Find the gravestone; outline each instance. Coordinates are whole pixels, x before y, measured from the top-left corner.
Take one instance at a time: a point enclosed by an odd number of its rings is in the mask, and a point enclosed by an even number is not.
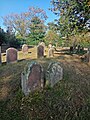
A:
[[[86,53],[82,56],[80,57],[82,61],[86,62],[90,62],[90,48],[88,48],[87,53]]]
[[[52,48],[52,44],[50,42],[48,46],[49,49]]]
[[[37,57],[40,58],[44,57],[44,47],[41,45],[40,44],[37,48]]]
[[[28,45],[24,44],[22,47],[22,52],[26,54],[27,52],[28,54]]]
[[[32,91],[42,88],[44,84],[44,74],[43,69],[41,65],[35,62],[31,62],[33,63],[28,63],[24,70],[24,71],[21,75],[21,81],[22,85],[21,83],[22,88],[22,92],[23,91],[25,95],[27,95]]]
[[[44,47],[44,56],[45,54],[45,43],[43,42],[41,42],[38,44]]]
[[[17,53],[18,53],[17,49],[13,48],[8,48],[6,51],[6,61],[7,63],[16,62],[17,60]]]
[[[90,48],[88,48],[87,55],[87,62],[90,62]]]
[[[60,64],[59,62],[53,62],[51,63],[50,63],[47,70],[46,79],[46,84],[48,84],[52,87],[63,78],[63,69]]]
[[[40,42],[39,45],[42,45],[45,49],[45,43],[44,42]]]
[[[50,49],[49,47],[48,53],[48,57],[53,57],[54,56],[54,52],[55,50],[52,46]]]

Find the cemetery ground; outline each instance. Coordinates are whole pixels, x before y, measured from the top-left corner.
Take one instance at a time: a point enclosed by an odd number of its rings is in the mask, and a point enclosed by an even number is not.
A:
[[[90,63],[82,62],[77,54],[70,55],[62,53],[58,54],[57,52],[54,57],[48,58],[47,57],[40,59],[36,59],[36,51],[35,53],[36,48],[31,48],[30,50],[29,48],[29,53],[25,55],[24,56],[20,50],[19,53],[19,58],[18,56],[19,61],[16,63],[10,64],[6,64],[5,61],[5,53],[2,54],[3,58],[2,57],[3,62],[0,66],[0,120],[89,120],[90,118]],[[28,62],[28,61],[32,61],[34,60],[40,63],[45,69],[46,70],[50,62],[55,61],[56,61],[60,62],[61,66],[64,70],[64,72],[63,79],[59,82],[52,88],[50,86],[46,86],[43,90],[37,91],[35,91],[29,94],[29,96],[24,96],[21,89],[21,73],[22,73],[25,66]]]

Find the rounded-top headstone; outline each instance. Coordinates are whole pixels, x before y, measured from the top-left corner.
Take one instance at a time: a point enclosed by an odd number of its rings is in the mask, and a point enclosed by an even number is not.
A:
[[[18,61],[17,60],[17,53],[18,53],[17,49],[13,48],[8,48],[6,51],[6,59],[7,63],[14,62]]]
[[[47,70],[46,79],[46,84],[48,84],[52,87],[58,82],[61,80],[62,80],[63,76],[63,69],[60,64],[59,62],[54,62],[50,63]]]
[[[44,57],[44,47],[41,45],[40,44],[37,48],[37,57],[40,58]]]
[[[22,88],[22,90],[26,96],[27,94],[28,96],[29,92],[30,92],[38,89],[42,87],[43,87],[44,81],[44,75],[42,66],[38,63],[36,62],[31,62],[29,63],[28,63],[24,69],[23,73],[21,75],[21,80],[22,86],[21,84]]]
[[[25,43],[22,47],[22,52],[24,53],[28,53],[28,45],[26,44]]]
[[[44,42],[40,42],[39,45],[42,45],[45,49],[45,43]]]

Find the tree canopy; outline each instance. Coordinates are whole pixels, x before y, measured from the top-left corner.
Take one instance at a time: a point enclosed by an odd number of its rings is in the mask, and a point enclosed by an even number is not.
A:
[[[8,27],[12,28],[13,32],[17,33],[15,32],[17,32],[23,37],[25,37],[30,31],[30,26],[32,22],[31,23],[32,18],[37,17],[41,20],[45,21],[47,18],[47,16],[44,10],[40,8],[36,7],[29,7],[28,11],[26,12],[24,12],[20,14],[11,14],[4,17],[3,18],[4,24],[7,28]]]
[[[81,32],[85,30],[85,31],[89,31],[90,29],[90,4],[89,0],[51,0],[51,2],[53,6],[51,9],[51,11],[60,17],[59,21],[58,22],[59,27],[60,25],[60,30],[63,35],[63,33],[68,34],[76,34],[77,32]]]
[[[36,41],[39,40],[39,41],[43,39],[45,35],[46,31],[46,26],[44,25],[44,21],[37,17],[33,17],[31,21],[30,28],[30,32],[29,36],[32,41]]]

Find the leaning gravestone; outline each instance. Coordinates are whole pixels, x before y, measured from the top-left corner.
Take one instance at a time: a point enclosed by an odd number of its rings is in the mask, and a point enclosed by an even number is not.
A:
[[[16,62],[17,60],[17,53],[18,53],[17,49],[13,48],[8,48],[6,51],[6,61],[7,63]]]
[[[43,87],[44,81],[44,74],[43,69],[41,65],[35,62],[31,62],[33,63],[28,63],[24,70],[24,71],[21,75],[21,82],[22,90],[26,96],[27,94],[28,96],[29,92],[42,88],[40,87]]]
[[[37,57],[40,58],[44,57],[44,47],[41,45],[40,44],[37,48]]]
[[[27,52],[28,54],[28,45],[24,44],[22,47],[22,52],[26,54]]]
[[[60,64],[59,62],[54,62],[50,63],[47,70],[46,79],[46,83],[48,86],[48,84],[52,87],[63,78],[63,69]]]

